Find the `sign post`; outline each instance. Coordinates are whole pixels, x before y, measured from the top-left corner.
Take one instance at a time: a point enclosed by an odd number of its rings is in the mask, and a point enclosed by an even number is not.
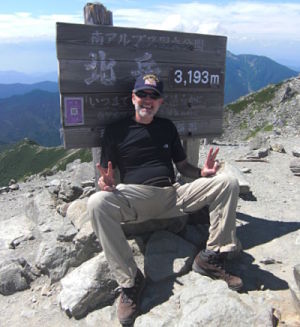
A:
[[[61,100],[61,113],[65,148],[94,147],[95,158],[99,162],[101,141],[105,126],[114,121],[133,114],[131,94],[135,79],[141,74],[153,73],[163,80],[165,88],[164,103],[160,110],[159,115],[172,120],[176,126],[186,148],[189,160],[198,165],[199,138],[209,138],[220,135],[222,131],[226,48],[227,38],[223,36],[118,27],[112,26],[112,14],[102,4],[88,4],[84,8],[86,25],[78,24],[57,23],[57,55],[59,63],[59,73]]]

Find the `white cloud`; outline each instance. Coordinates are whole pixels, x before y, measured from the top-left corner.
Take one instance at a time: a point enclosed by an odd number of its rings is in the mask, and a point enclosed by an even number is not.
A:
[[[247,1],[229,1],[221,5],[204,3],[199,1],[187,3],[155,6],[152,10],[139,8],[133,9],[120,8],[113,11],[114,25],[121,26],[168,30],[173,30],[198,33],[224,35],[228,37],[228,49],[240,52],[270,55],[281,52],[283,57],[292,56],[297,57],[300,50],[300,3],[276,2],[270,2],[264,3],[260,1],[253,2]],[[70,15],[49,15],[37,16],[24,12],[20,12],[13,15],[0,14],[0,43],[26,41],[36,39],[50,39],[52,43],[55,36],[55,22],[83,23],[83,18],[80,14]],[[126,2],[121,2],[118,6],[126,6]]]
[[[115,24],[126,26],[132,26],[157,29],[176,30],[188,32],[194,32],[206,34],[222,34],[227,36],[233,40],[241,40],[245,38],[265,40],[277,40],[281,39],[296,40],[300,40],[300,4],[290,3],[270,3],[248,2],[240,1],[238,2],[230,2],[224,5],[204,4],[199,2],[195,2],[182,4],[175,4],[169,7],[161,6],[150,11],[146,11],[138,10],[136,13],[129,9],[115,10],[114,15]]]
[[[55,26],[56,22],[61,22],[82,23],[82,18],[78,15],[51,15],[33,16],[32,14],[24,12],[21,12],[13,14],[0,14],[0,41],[3,43],[13,43],[26,41],[31,40],[36,40],[53,39],[56,33]]]

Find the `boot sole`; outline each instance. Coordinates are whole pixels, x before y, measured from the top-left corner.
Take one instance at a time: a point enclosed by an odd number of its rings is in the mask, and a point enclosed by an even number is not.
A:
[[[197,265],[198,264],[194,261],[192,266],[192,270],[197,273],[201,274],[201,275],[209,277],[214,280],[223,280],[218,278],[217,278],[214,276],[208,274],[207,272]],[[228,286],[231,290],[238,291],[242,289],[243,285],[244,284],[242,284],[235,286],[230,286],[227,284]]]

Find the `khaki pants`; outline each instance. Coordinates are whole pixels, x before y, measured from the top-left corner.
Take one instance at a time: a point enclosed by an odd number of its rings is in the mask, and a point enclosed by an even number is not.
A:
[[[209,238],[207,244],[207,249],[223,252],[228,252],[236,249],[236,225],[235,218],[239,187],[237,179],[223,172],[213,177],[201,178],[183,185],[177,184],[162,188],[153,186],[129,184],[119,184],[114,192],[101,191],[94,194],[89,198],[88,209],[94,231],[99,239],[113,274],[120,286],[125,287],[132,287],[137,269],[131,250],[121,227],[120,223],[134,223],[156,218],[161,219],[181,216],[185,213],[190,213],[208,205],[210,214],[210,221]]]

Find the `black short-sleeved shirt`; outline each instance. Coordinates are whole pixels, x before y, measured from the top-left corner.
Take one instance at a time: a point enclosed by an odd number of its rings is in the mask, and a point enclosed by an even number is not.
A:
[[[176,127],[170,120],[158,117],[154,117],[153,121],[149,124],[140,124],[130,117],[110,125],[106,127],[103,140],[103,144],[101,156],[101,166],[107,168],[108,161],[112,162],[113,168],[118,167],[120,171],[121,182],[127,184],[141,184],[145,181],[154,177],[169,176],[174,183],[175,177],[172,162],[176,163],[186,159],[186,155],[183,149]]]

